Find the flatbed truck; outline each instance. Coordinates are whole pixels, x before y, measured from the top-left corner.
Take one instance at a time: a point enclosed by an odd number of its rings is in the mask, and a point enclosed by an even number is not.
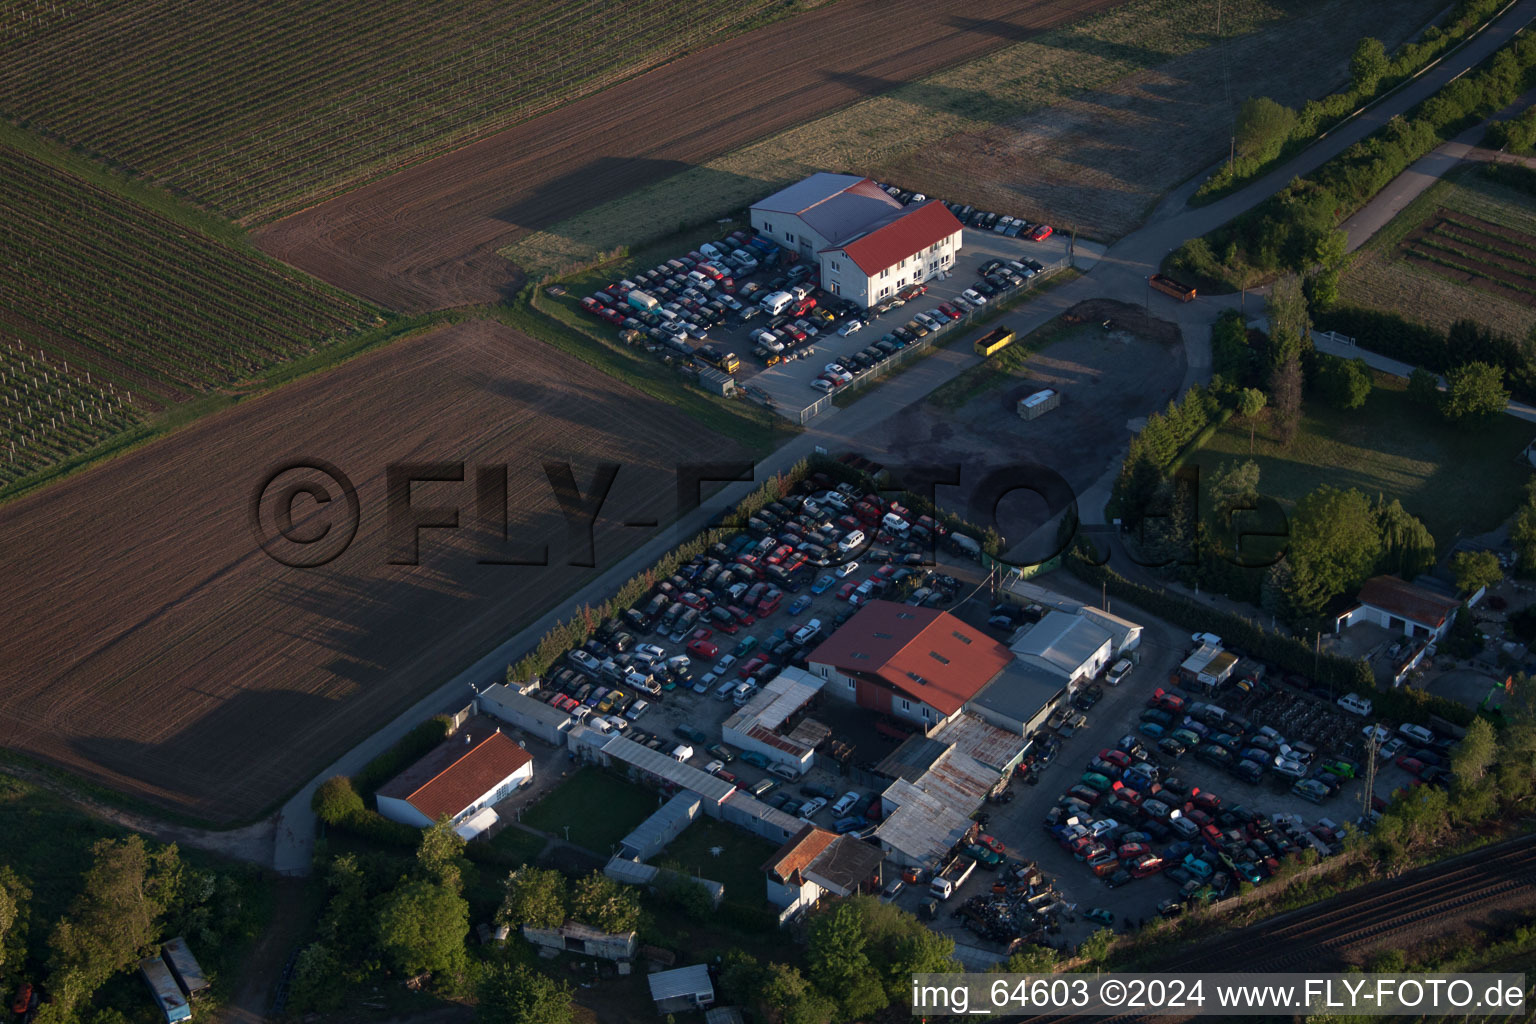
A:
[[[970,876],[975,871],[976,861],[969,856],[961,855],[952,860],[945,868],[934,877],[930,884],[930,893],[939,899],[948,900]]]

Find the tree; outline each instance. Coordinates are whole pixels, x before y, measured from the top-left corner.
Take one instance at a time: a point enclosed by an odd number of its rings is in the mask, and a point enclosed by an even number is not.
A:
[[[1452,774],[1462,784],[1470,784],[1481,780],[1493,764],[1498,754],[1497,739],[1492,725],[1484,718],[1478,717],[1468,726],[1466,735],[1451,751],[1450,766]]]
[[[759,1005],[777,1015],[782,1024],[828,1024],[837,1013],[837,1004],[832,998],[820,992],[808,982],[797,968],[779,963],[771,963],[764,969],[758,995]]]
[[[1080,945],[1078,951],[1078,956],[1083,959],[1091,966],[1102,966],[1105,957],[1115,938],[1114,931],[1110,928],[1100,928],[1088,936]]]
[[[329,825],[341,824],[366,812],[366,807],[350,778],[346,776],[333,776],[319,785],[314,792],[311,801],[312,809],[319,819]]]
[[[1048,947],[1031,945],[1010,955],[1002,968],[1002,973],[1054,973],[1061,960],[1057,951]]]
[[[435,973],[457,973],[465,963],[465,939],[469,931],[469,910],[467,902],[453,889],[440,883],[424,879],[405,881],[383,897],[377,921],[376,935],[380,950],[395,969],[408,976],[428,971]]]
[[[1290,603],[1301,617],[1308,618],[1320,615],[1332,598],[1357,587],[1372,574],[1382,553],[1382,542],[1378,517],[1365,495],[1354,489],[1346,491],[1324,485],[1302,499],[1298,504],[1292,522],[1291,541],[1288,557],[1292,572]]]
[[[1444,652],[1455,658],[1473,658],[1483,649],[1485,641],[1484,634],[1479,630],[1468,606],[1464,602],[1459,608],[1443,641],[1440,646]]]
[[[1239,111],[1234,128],[1234,145],[1237,158],[1256,163],[1264,163],[1276,157],[1296,126],[1296,112],[1267,97],[1251,97],[1244,102]]]
[[[1391,63],[1380,40],[1366,36],[1359,42],[1350,60],[1350,70],[1351,80],[1356,90],[1365,95],[1373,95],[1382,78],[1386,76],[1390,69]]]
[[[1213,506],[1224,522],[1231,523],[1235,510],[1256,508],[1259,497],[1259,485],[1260,473],[1258,464],[1252,460],[1232,465],[1230,470],[1225,463],[1220,464],[1210,486],[1210,497]]]
[[[1382,506],[1378,497],[1378,519],[1382,541],[1382,555],[1378,563],[1378,571],[1395,574],[1410,580],[1431,569],[1436,561],[1436,551],[1434,539],[1422,522],[1405,510],[1397,499]]]
[[[889,1001],[866,952],[866,938],[858,909],[849,903],[839,903],[829,911],[814,917],[809,930],[807,961],[810,978],[821,991],[836,998],[846,1019],[857,1020],[870,1016],[887,1005]]]
[[[1416,403],[1428,407],[1437,407],[1441,399],[1438,381],[1435,374],[1421,366],[1411,372],[1408,383],[1407,396]]]
[[[1510,529],[1510,539],[1516,550],[1519,571],[1524,575],[1536,571],[1536,497],[1529,497],[1517,512]]]
[[[1373,386],[1369,366],[1363,359],[1347,360],[1327,355],[1322,361],[1318,381],[1319,387],[1325,399],[1336,408],[1347,411],[1357,409],[1364,405]]]
[[[1270,381],[1270,403],[1273,409],[1271,419],[1276,429],[1276,439],[1281,446],[1288,446],[1294,439],[1299,430],[1301,414],[1303,379],[1299,355],[1292,354],[1272,375]]]
[[[1275,280],[1266,303],[1270,344],[1270,365],[1272,370],[1281,366],[1294,356],[1299,357],[1307,346],[1312,325],[1305,296],[1299,279],[1295,274],[1287,274]]]
[[[640,918],[640,906],[636,890],[623,885],[595,871],[576,882],[570,905],[572,917],[602,931],[614,933],[625,933],[636,929]]]
[[[1452,558],[1451,569],[1457,585],[1464,593],[1472,594],[1485,587],[1492,587],[1503,580],[1503,571],[1496,554],[1490,551],[1460,551]]]
[[[86,874],[82,891],[71,904],[69,912],[55,927],[50,938],[52,974],[49,981],[59,1019],[68,1018],[71,1009],[114,974],[133,965],[159,936],[162,916],[178,899],[184,872],[175,844],[150,852],[141,836],[132,834],[121,840],[101,839],[92,846],[93,864]]]
[[[505,896],[496,920],[516,928],[524,924],[541,929],[555,928],[564,923],[567,917],[567,887],[564,877],[557,871],[525,866],[510,872],[505,884]]]
[[[1472,362],[1452,369],[1446,374],[1448,387],[1442,409],[1447,419],[1455,423],[1474,427],[1485,423],[1504,411],[1509,399],[1509,394],[1503,383],[1504,372],[1501,368],[1480,362]]]
[[[478,989],[479,1001],[475,1017],[484,1024],[571,1024],[573,1017],[572,988],[524,965],[492,962],[488,965]]]
[[[1309,295],[1312,309],[1318,311],[1328,310],[1337,303],[1340,279],[1351,262],[1351,255],[1348,250],[1348,235],[1341,228],[1323,233],[1318,239],[1313,252],[1314,268],[1307,281]]]
[[[452,820],[446,815],[432,826],[424,830],[417,852],[418,865],[425,877],[457,892],[461,891],[461,867],[465,841],[455,830]]]
[[[1267,403],[1267,397],[1261,389],[1249,387],[1241,389],[1236,396],[1236,411],[1239,416],[1247,421],[1250,427],[1250,454],[1252,454],[1254,443],[1254,433],[1258,415],[1265,407]]]
[[[0,865],[0,968],[19,961],[26,956],[26,935],[30,909],[31,891],[9,865]]]

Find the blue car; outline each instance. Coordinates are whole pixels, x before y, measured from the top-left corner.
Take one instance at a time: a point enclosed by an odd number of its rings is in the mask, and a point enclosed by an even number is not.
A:
[[[1164,728],[1161,724],[1151,721],[1141,722],[1140,728],[1140,732],[1145,735],[1154,738],[1161,738],[1164,734]]]
[[[814,594],[820,594],[831,588],[836,581],[836,577],[831,574],[825,574],[818,578],[812,586],[810,591]]]
[[[800,614],[810,607],[811,603],[811,598],[807,595],[798,596],[789,606],[788,611],[789,616],[795,616]]]

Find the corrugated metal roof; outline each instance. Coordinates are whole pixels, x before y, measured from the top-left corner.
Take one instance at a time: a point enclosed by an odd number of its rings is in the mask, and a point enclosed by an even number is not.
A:
[[[789,667],[771,680],[740,709],[726,719],[724,726],[743,732],[748,732],[753,724],[769,730],[776,730],[796,712],[806,705],[825,684],[825,680],[797,668]]]
[[[969,754],[955,747],[951,747],[914,783],[919,789],[942,800],[946,805],[956,808],[973,809],[984,800],[986,795],[1000,779],[1000,772],[982,764]]]
[[[848,835],[838,836],[803,871],[805,877],[840,896],[848,896],[873,877],[884,859],[883,851],[878,847]]]
[[[1065,688],[1067,681],[1062,675],[1033,662],[1015,659],[997,678],[968,703],[972,706],[979,706],[993,711],[1006,718],[1026,724]]]
[[[479,695],[483,710],[495,715],[496,708],[507,709],[557,730],[570,720],[570,714],[534,698],[525,695],[505,684],[494,684],[481,691]]]
[[[1021,736],[998,728],[975,715],[967,713],[960,715],[941,726],[935,733],[935,738],[951,744],[994,772],[1001,773],[1005,766],[1011,765],[1024,749],[1025,741]]]
[[[659,1002],[670,999],[698,996],[713,998],[713,988],[707,965],[699,964],[649,975],[648,980],[653,1000]]]
[[[733,810],[746,816],[770,823],[788,834],[794,834],[805,824],[803,820],[769,805],[746,792],[738,789],[725,801]]]
[[[736,789],[734,785],[677,760],[671,756],[634,742],[622,736],[613,736],[601,749],[604,754],[672,783],[682,789],[687,789],[716,804],[726,799]]]
[[[1102,627],[1079,616],[1060,611],[1051,611],[1013,643],[1012,650],[1021,657],[1030,658],[1067,676],[1071,676],[1105,644],[1112,641],[1111,634]]]
[[[624,838],[620,844],[633,850],[646,851],[654,845],[664,846],[678,835],[696,818],[701,809],[700,796],[689,789],[675,795]]]
[[[896,808],[880,825],[876,833],[882,842],[916,862],[935,863],[951,850],[970,828],[971,821],[968,815],[903,780],[896,780],[883,792],[883,802],[897,804]]]
[[[903,210],[900,204],[867,178],[821,172],[754,203],[752,208],[758,211],[790,214],[798,217],[831,246],[868,230],[871,226],[892,213]]]
[[[896,779],[904,779],[913,783],[940,758],[948,748],[946,744],[917,732],[902,741],[898,747],[879,762],[876,768],[877,773]]]

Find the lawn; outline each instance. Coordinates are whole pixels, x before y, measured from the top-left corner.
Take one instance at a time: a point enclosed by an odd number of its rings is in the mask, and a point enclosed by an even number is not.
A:
[[[584,767],[549,793],[544,799],[523,814],[522,823],[569,841],[601,855],[657,810],[660,805],[657,792],[613,776],[593,767]]]
[[[498,852],[512,857],[525,864],[533,861],[547,844],[545,838],[531,833],[514,823],[509,823],[488,841],[489,845]]]
[[[751,907],[767,907],[765,881],[762,866],[779,847],[774,844],[727,823],[709,817],[702,817],[695,821],[654,860],[659,866],[676,867],[696,876],[719,882],[725,887],[725,898],[728,902]],[[718,856],[713,853],[715,849],[721,850]]]
[[[1206,0],[1134,0],[1108,12],[1048,31],[916,81],[906,83],[832,113],[725,154],[523,238],[501,251],[534,279],[552,269],[587,260],[627,242],[652,240],[683,225],[723,216],[791,182],[821,170],[863,174],[952,137],[1007,125],[1028,113],[1042,109],[1215,43],[1214,5]],[[1283,5],[1259,0],[1227,0],[1223,12],[1223,37],[1249,34],[1286,17]]]
[[[1525,337],[1536,323],[1536,307],[1449,279],[1426,265],[1415,265],[1405,255],[1404,240],[1442,208],[1536,236],[1536,197],[1489,181],[1475,166],[1459,169],[1435,184],[1402,211],[1363,248],[1341,282],[1341,299],[1344,304],[1396,313],[1444,331],[1457,319],[1468,317],[1510,336]]]
[[[1520,453],[1536,433],[1536,424],[1505,416],[1476,432],[1463,432],[1428,414],[1406,397],[1406,381],[1378,375],[1366,406],[1353,412],[1340,412],[1314,399],[1307,403],[1300,431],[1290,448],[1280,449],[1260,426],[1250,457],[1248,427],[1234,419],[1215,433],[1209,442],[1187,459],[1209,479],[1219,465],[1252,459],[1260,466],[1260,491],[1288,507],[1322,484],[1358,489],[1372,498],[1399,499],[1406,510],[1420,518],[1434,536],[1438,549],[1444,551],[1458,536],[1475,535],[1493,529],[1513,511],[1532,472]]]

